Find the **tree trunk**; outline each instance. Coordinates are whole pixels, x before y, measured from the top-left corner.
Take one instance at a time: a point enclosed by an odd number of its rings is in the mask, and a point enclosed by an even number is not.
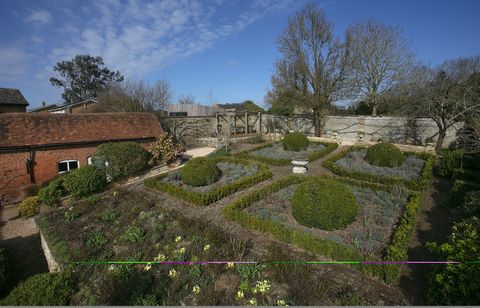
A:
[[[320,137],[321,135],[322,123],[323,117],[323,113],[319,111],[314,111],[313,116],[314,126],[315,132],[315,136]]]
[[[378,105],[375,103],[374,102],[372,109],[372,116],[375,117],[378,115]]]
[[[435,147],[435,152],[438,153],[439,153],[442,148],[443,144],[446,134],[446,129],[440,129],[439,132],[436,146]]]

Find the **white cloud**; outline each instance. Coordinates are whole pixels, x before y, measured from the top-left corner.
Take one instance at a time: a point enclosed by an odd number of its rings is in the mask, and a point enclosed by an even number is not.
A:
[[[70,35],[71,39],[64,41],[64,46],[58,46],[52,50],[50,61],[54,64],[59,61],[70,58],[77,54],[90,54],[94,56],[102,56],[106,65],[115,70],[120,70],[124,75],[138,77],[164,67],[181,59],[203,51],[211,47],[216,41],[241,31],[273,10],[282,9],[295,0],[263,0],[259,2],[253,1],[245,6],[242,1],[234,4],[236,9],[240,3],[244,6],[241,10],[231,9],[232,2],[228,1],[207,2],[200,0],[173,0],[141,2],[132,0],[124,2],[113,0],[97,0],[89,13],[96,11],[96,15],[91,15],[73,24],[71,20],[64,28],[68,27],[72,32],[76,30],[77,35]]]
[[[50,22],[51,20],[51,15],[48,11],[44,10],[31,10],[30,14],[24,19],[29,22],[34,22],[43,23],[45,24]]]

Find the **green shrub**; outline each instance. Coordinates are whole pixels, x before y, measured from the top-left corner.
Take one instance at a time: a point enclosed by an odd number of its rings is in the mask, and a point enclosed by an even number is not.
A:
[[[0,248],[0,298],[6,290],[6,286],[8,282],[8,273],[9,275],[8,268],[8,261],[5,248],[1,247]]]
[[[106,184],[106,178],[103,172],[93,165],[88,165],[70,172],[64,179],[64,184],[66,191],[70,194],[76,199],[87,197],[102,190]]]
[[[355,171],[350,171],[343,168],[336,164],[336,161],[346,156],[349,152],[364,149],[364,147],[358,146],[352,146],[347,149],[331,156],[322,163],[322,166],[330,170],[334,173],[341,176],[348,177],[364,181],[377,182],[387,185],[395,185],[402,184],[413,190],[420,191],[430,182],[433,174],[433,169],[435,162],[435,156],[428,153],[404,152],[405,156],[414,155],[424,160],[425,160],[425,165],[419,178],[406,180],[400,177],[384,176],[365,172]]]
[[[465,216],[469,217],[474,216],[479,216],[480,218],[480,190],[476,190],[478,191],[472,191],[466,194],[464,200],[465,198],[464,204],[462,209],[465,215]]]
[[[267,233],[282,241],[296,245],[317,254],[339,261],[357,260],[362,261],[373,261],[374,263],[363,266],[351,265],[362,272],[383,278],[386,282],[394,282],[398,280],[402,266],[394,264],[386,266],[376,265],[379,259],[364,255],[353,247],[322,238],[303,231],[290,228],[281,223],[269,220],[263,220],[243,210],[253,204],[290,185],[303,183],[310,178],[295,175],[289,175],[259,189],[241,197],[230,205],[224,208],[224,217],[236,222],[245,228]],[[422,195],[418,192],[412,192],[409,196],[409,200],[400,218],[398,225],[392,236],[392,242],[389,244],[385,259],[396,262],[406,259],[408,248],[415,226],[418,211],[422,204]],[[380,184],[365,182],[347,178],[340,178],[339,181],[358,186],[379,190],[391,191],[395,188]]]
[[[478,305],[480,302],[480,266],[472,262],[478,260],[480,249],[480,218],[473,217],[457,223],[452,227],[452,231],[447,243],[440,245],[433,243],[428,244],[429,248],[438,255],[438,260],[454,260],[460,262],[459,264],[450,264],[437,266],[431,279],[428,291],[428,303],[434,305]]]
[[[191,160],[182,168],[180,173],[182,181],[192,186],[203,186],[211,184],[217,181],[221,176],[221,170],[216,166],[216,161],[210,158],[199,157]]]
[[[298,186],[292,197],[292,213],[296,221],[305,226],[318,228],[326,230],[332,230],[343,229],[355,220],[359,208],[354,195],[346,185],[335,180],[318,178],[318,179],[306,181]]]
[[[445,203],[447,207],[453,208],[462,206],[464,202],[464,198],[467,193],[473,191],[480,190],[480,183],[462,180],[455,180],[453,183],[453,187],[449,193],[448,198]]]
[[[66,194],[66,191],[64,185],[64,180],[65,176],[62,175],[49,182],[49,184],[41,188],[38,193],[39,200],[44,204],[48,206],[53,206],[57,205],[58,199]]]
[[[133,142],[118,142],[112,143],[103,144],[97,147],[94,156],[94,163],[106,171],[106,173],[113,180],[120,179],[135,175],[144,170],[148,167],[148,163],[151,157],[151,154],[137,143]]]
[[[453,172],[452,179],[453,181],[458,180],[464,180],[471,181],[480,182],[480,172],[470,170],[462,168],[455,168]]]
[[[162,181],[162,179],[168,175],[167,173],[144,180],[144,185],[150,188],[165,192],[173,196],[184,200],[193,204],[205,206],[210,204],[236,192],[252,186],[256,184],[272,177],[272,173],[266,165],[258,163],[259,171],[253,175],[240,178],[234,182],[221,185],[207,192],[199,192]],[[249,165],[254,163],[249,161],[232,157],[220,157],[216,158],[212,158],[217,162],[227,162],[235,164],[240,164]]]
[[[20,205],[19,212],[20,217],[24,219],[26,219],[35,216],[38,212],[39,197],[35,196],[31,197],[28,197],[23,200]]]
[[[383,167],[398,167],[403,163],[404,159],[403,153],[397,147],[392,144],[388,143],[379,143],[368,147],[367,152],[366,159],[370,164]]]
[[[8,305],[41,306],[61,306],[68,305],[72,294],[73,284],[70,275],[66,273],[45,273],[32,276],[18,284],[0,303],[2,305]]]
[[[297,152],[301,151],[306,150],[309,144],[309,140],[307,139],[306,135],[301,133],[295,132],[291,133],[286,134],[282,140],[283,149],[287,151],[293,151]]]

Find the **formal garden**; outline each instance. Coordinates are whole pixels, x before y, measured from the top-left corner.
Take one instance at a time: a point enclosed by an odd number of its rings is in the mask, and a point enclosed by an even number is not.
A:
[[[428,244],[439,258],[460,259],[465,254],[472,258],[478,246],[478,219],[470,217],[478,214],[479,203],[476,165],[473,158],[469,160],[460,153],[447,151],[435,166],[435,155],[419,152],[406,152],[389,143],[338,148],[336,143],[311,141],[301,134],[291,133],[278,142],[250,143],[247,149],[236,153],[221,149],[209,156],[190,159],[180,168],[175,168],[134,185],[127,185],[125,179],[141,174],[156,164],[177,162],[183,150],[172,143],[171,137],[161,137],[150,153],[135,143],[115,143],[99,146],[94,157],[95,163],[60,176],[45,184],[36,195],[23,200],[19,210],[22,217],[34,217],[61,272],[36,275],[9,289],[1,303],[5,305],[223,305],[350,305],[386,303],[373,293],[394,292],[406,266],[399,263],[409,259],[409,247],[433,173],[451,179],[453,190],[444,206],[460,208],[466,220],[458,222],[447,244]],[[472,267],[436,267],[429,292],[429,303],[463,303],[465,298],[454,294],[455,287],[438,281],[455,279],[473,284]],[[333,280],[313,266],[302,264],[302,258],[285,244],[290,244],[303,252],[303,260],[319,260],[352,263],[339,265],[329,275],[342,277],[347,271],[356,286],[352,288]],[[294,159],[309,160],[308,175],[292,174],[290,163]],[[0,249],[0,278],[8,272]],[[459,234],[468,239],[468,247],[460,245],[454,239]],[[297,265],[273,265],[280,260],[299,261]],[[390,298],[390,304],[406,304],[399,296]],[[369,278],[371,285],[359,282]],[[465,292],[473,295],[475,286]]]

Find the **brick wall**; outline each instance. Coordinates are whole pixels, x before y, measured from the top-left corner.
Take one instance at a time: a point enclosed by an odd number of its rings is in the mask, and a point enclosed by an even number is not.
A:
[[[67,147],[54,149],[40,150],[35,150],[35,160],[34,171],[35,183],[30,183],[30,178],[26,168],[26,161],[30,156],[30,152],[12,153],[0,153],[0,196],[1,204],[6,204],[18,202],[22,200],[26,197],[28,188],[31,186],[40,185],[45,182],[50,180],[58,174],[57,167],[57,163],[64,160],[78,160],[80,167],[87,165],[87,158],[93,154],[95,150],[95,146],[85,146],[83,147]],[[141,143],[142,147],[149,150],[152,143]]]

